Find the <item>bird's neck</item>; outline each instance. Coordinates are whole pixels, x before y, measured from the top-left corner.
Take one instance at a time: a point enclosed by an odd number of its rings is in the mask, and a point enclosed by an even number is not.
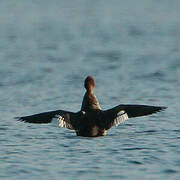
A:
[[[94,93],[93,89],[91,90],[87,90],[84,96],[81,108],[81,110],[86,111],[88,110],[101,109],[98,101]]]

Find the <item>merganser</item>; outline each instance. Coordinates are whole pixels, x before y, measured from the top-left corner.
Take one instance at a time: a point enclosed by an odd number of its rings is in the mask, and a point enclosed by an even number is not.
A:
[[[88,76],[84,82],[84,86],[86,90],[82,103],[81,110],[77,112],[72,112],[61,110],[46,112],[41,113],[23,117],[19,117],[18,120],[30,123],[50,123],[53,118],[57,118],[60,127],[65,127],[71,130],[75,130],[75,131],[78,136],[93,137],[103,136],[106,135],[106,131],[112,127],[118,125],[126,120],[130,118],[149,115],[166,109],[167,107],[160,106],[138,105],[128,105],[122,104],[107,110],[102,110],[98,101],[94,93],[95,83],[93,76]]]

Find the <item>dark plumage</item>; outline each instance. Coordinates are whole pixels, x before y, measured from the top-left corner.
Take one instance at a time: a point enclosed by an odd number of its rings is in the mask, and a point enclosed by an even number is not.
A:
[[[106,130],[110,129],[112,126],[116,126],[129,118],[144,116],[152,114],[166,109],[167,107],[160,106],[138,105],[126,105],[122,104],[115,107],[111,109],[105,110],[101,110],[99,103],[94,93],[95,83],[93,77],[89,76],[85,79],[84,85],[86,92],[83,99],[81,110],[78,112],[72,112],[61,110],[46,112],[28,116],[18,117],[18,120],[30,123],[50,123],[54,117],[58,118],[60,127],[65,127],[72,130],[75,130],[77,135],[81,136],[92,137],[102,136],[106,134]]]

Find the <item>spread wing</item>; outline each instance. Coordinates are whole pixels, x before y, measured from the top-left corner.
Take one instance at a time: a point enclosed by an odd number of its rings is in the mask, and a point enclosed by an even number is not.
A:
[[[44,112],[42,113],[26,116],[20,117],[15,117],[20,121],[21,121],[29,123],[39,123],[43,124],[48,123],[52,123],[50,122],[54,119],[52,118],[57,118],[57,119],[59,122],[59,126],[61,127],[65,127],[72,130],[78,130],[82,122],[82,116],[83,116],[82,112],[77,112],[77,113],[61,110],[57,110],[55,111]]]
[[[104,125],[104,127],[106,130],[112,127],[112,126],[116,126],[123,122],[129,118],[136,117],[144,116],[159,112],[160,111],[164,110],[168,107],[155,106],[141,105],[127,105],[121,104],[123,105],[119,105],[111,109],[105,110],[107,111],[103,111],[103,116],[102,120]]]
[[[41,113],[27,116],[18,117],[15,119],[19,119],[17,120],[22,121],[30,123],[49,123],[51,122],[53,118],[57,117],[58,115],[69,114],[71,117],[71,114],[75,114],[72,112],[70,112],[62,110],[55,110],[57,111],[53,111],[45,112]]]

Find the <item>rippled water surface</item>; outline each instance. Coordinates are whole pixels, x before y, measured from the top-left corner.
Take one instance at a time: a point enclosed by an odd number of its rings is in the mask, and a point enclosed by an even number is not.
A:
[[[1,0],[0,5],[0,150],[0,179],[16,180],[23,179],[140,179],[180,179],[180,81],[180,0],[175,0],[124,1],[108,0],[101,1],[83,0],[72,1],[60,0],[49,1],[45,0],[33,1],[21,1]],[[79,111],[84,93],[83,81],[87,75],[93,75],[96,81],[96,94],[103,109],[109,108],[122,103],[135,104],[164,105],[170,107],[165,111],[151,116],[131,119],[119,126],[109,130],[107,136],[98,138],[88,138],[78,137],[70,130],[58,128],[56,122],[46,125],[17,122],[13,117],[33,114],[50,110],[63,109],[73,111]]]

